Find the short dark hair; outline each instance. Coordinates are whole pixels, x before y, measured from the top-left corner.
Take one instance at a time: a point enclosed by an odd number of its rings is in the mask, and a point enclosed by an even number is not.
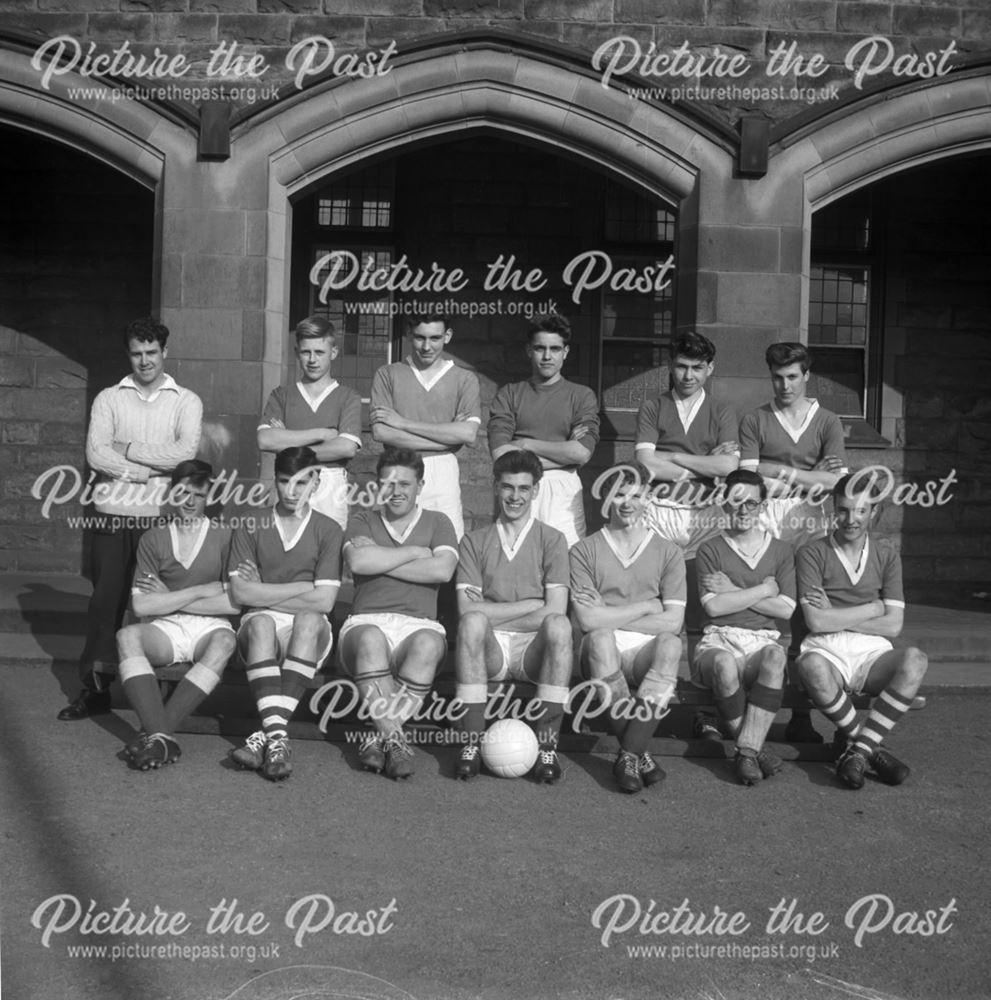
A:
[[[419,325],[424,324],[441,323],[446,331],[450,329],[449,320],[445,314],[438,311],[432,311],[428,310],[411,314],[406,321],[406,331],[408,335]]]
[[[536,334],[543,332],[555,333],[561,337],[565,345],[569,345],[572,335],[570,324],[567,319],[559,314],[551,312],[536,315],[529,323],[527,338],[531,344]]]
[[[803,373],[808,372],[812,366],[811,356],[805,345],[797,342],[778,342],[770,345],[766,350],[765,359],[769,369],[784,367],[797,363],[801,365]]]
[[[414,450],[405,448],[387,447],[379,457],[376,466],[376,477],[380,478],[384,468],[397,466],[408,468],[414,471],[418,481],[422,481],[424,477],[424,462],[422,456]]]
[[[532,452],[520,449],[515,449],[503,453],[493,462],[493,479],[497,483],[503,475],[526,473],[531,474],[535,486],[542,479],[543,467],[539,458]]]
[[[729,473],[725,479],[725,494],[728,499],[733,487],[739,485],[754,486],[758,488],[761,501],[766,501],[768,494],[767,486],[763,477],[755,471],[748,469],[738,469]]]
[[[193,486],[200,487],[206,486],[212,481],[214,473],[211,464],[198,459],[183,460],[176,466],[171,475],[171,486],[175,486],[184,480],[189,480]]]
[[[303,319],[295,326],[294,334],[297,344],[303,339],[321,339],[328,338],[336,341],[336,331],[332,322],[321,317],[311,316]]]
[[[671,358],[684,357],[693,360],[700,360],[708,364],[712,363],[715,357],[716,349],[712,342],[704,336],[693,331],[689,331],[674,338],[671,345]]]
[[[127,324],[124,334],[124,347],[128,348],[131,340],[136,340],[148,343],[157,341],[163,350],[166,346],[169,336],[169,331],[166,326],[149,316],[133,320]]]
[[[304,446],[286,448],[276,454],[274,467],[276,475],[285,475],[294,476],[318,465],[318,461],[313,449]]]

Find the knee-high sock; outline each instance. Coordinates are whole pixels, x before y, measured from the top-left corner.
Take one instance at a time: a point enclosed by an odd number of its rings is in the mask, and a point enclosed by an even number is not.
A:
[[[857,731],[857,721],[856,711],[851,700],[846,692],[841,689],[833,700],[827,704],[818,706],[824,715],[845,735],[850,738],[854,737]]]
[[[171,733],[171,729],[167,726],[165,711],[157,679],[149,660],[144,656],[134,656],[122,660],[119,666],[119,675],[125,696],[137,714],[143,730],[149,733]]]
[[[169,733],[173,732],[178,724],[187,716],[217,687],[221,676],[201,663],[194,663],[179,682],[165,706],[165,715]]]
[[[476,743],[481,740],[486,728],[485,712],[488,699],[488,685],[484,684],[463,683],[459,682],[456,686],[456,697],[465,710],[458,723],[459,730],[467,736],[467,743]]]
[[[714,699],[717,711],[729,731],[735,738],[738,734],[746,708],[746,693],[741,685],[731,694],[724,697],[718,697]]]
[[[889,687],[883,690],[874,700],[868,714],[854,740],[854,748],[862,750],[869,758],[898,721],[911,708],[912,696],[903,695]]]
[[[362,698],[362,704],[377,732],[383,737],[388,737],[397,727],[393,714],[395,707],[396,681],[389,667],[382,670],[366,673],[354,679]]]
[[[281,687],[284,709],[287,713],[286,720],[287,724],[305,693],[309,683],[315,675],[318,665],[316,661],[305,660],[299,657],[287,656],[282,664]]]
[[[403,725],[419,712],[432,686],[432,682],[423,683],[406,678],[400,673],[398,680],[398,686],[394,700],[394,708],[390,715],[395,719],[396,729],[402,729]]]
[[[628,722],[621,741],[622,748],[628,752],[638,756],[646,752],[660,720],[667,714],[670,703],[676,693],[676,682],[670,678],[659,675],[652,667],[640,683],[634,705],[633,718]]]
[[[541,702],[542,708],[537,718],[533,721],[532,726],[538,738],[538,743],[544,746],[556,746],[564,713],[564,707],[571,691],[568,687],[548,684],[538,684],[536,696]]]
[[[604,717],[607,730],[620,739],[628,727],[632,700],[628,684],[621,670],[617,670],[613,673],[601,679],[599,690],[602,691],[602,702],[605,708]]]
[[[246,675],[250,691],[256,703],[262,728],[267,735],[286,734],[286,723],[281,698],[281,671],[276,660],[272,658],[258,661],[247,666]]]
[[[743,722],[737,740],[737,748],[758,751],[762,748],[768,732],[782,701],[782,689],[769,686],[757,681],[751,687],[748,693],[747,704]]]

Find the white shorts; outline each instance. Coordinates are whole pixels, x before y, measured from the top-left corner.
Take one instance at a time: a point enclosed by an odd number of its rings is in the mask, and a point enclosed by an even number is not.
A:
[[[172,644],[172,663],[193,662],[195,649],[203,637],[214,631],[234,632],[230,622],[224,618],[179,612],[159,618],[147,623],[159,629]]]
[[[317,486],[309,501],[310,507],[333,519],[346,531],[348,516],[348,479],[346,470],[339,467],[321,468]]]
[[[690,671],[691,680],[696,686],[709,687],[702,679],[698,663],[699,655],[709,650],[725,651],[733,656],[738,668],[741,672],[747,667],[753,657],[768,645],[777,644],[781,633],[772,629],[748,629],[731,626],[719,626],[707,625],[704,630],[702,637],[695,648]]]
[[[681,548],[686,559],[694,558],[701,544],[719,534],[725,524],[726,516],[721,506],[717,504],[696,507],[655,500],[646,506],[644,518],[646,524],[663,538],[676,544]]]
[[[446,640],[446,631],[440,623],[433,620],[414,617],[397,613],[372,613],[349,616],[341,627],[338,638],[339,651],[343,650],[344,640],[347,633],[356,627],[373,626],[379,629],[385,638],[388,647],[390,666],[396,666],[394,659],[395,651],[405,640],[418,631],[426,630],[435,632]],[[343,658],[339,655],[342,668],[350,673],[350,668],[343,662]]]
[[[800,653],[814,652],[822,656],[835,667],[843,679],[845,689],[852,694],[861,694],[871,668],[880,656],[894,648],[886,638],[849,631],[838,632],[809,635],[801,644]]]
[[[832,520],[823,503],[812,504],[799,497],[769,498],[762,517],[762,525],[776,538],[786,542],[797,548],[813,540],[824,537],[830,532]]]
[[[460,470],[457,458],[454,454],[443,454],[435,455],[423,454],[424,466],[424,485],[418,501],[419,506],[425,509],[438,511],[446,515],[452,521],[459,542],[464,534],[464,523],[461,496]]]
[[[495,677],[489,679],[493,681],[503,681],[508,679],[526,681],[532,680],[524,673],[524,659],[527,651],[536,638],[538,632],[516,632],[494,629],[493,633],[502,653],[503,662]]]
[[[259,616],[265,616],[271,619],[275,625],[278,654],[280,660],[284,659],[287,653],[295,616],[291,613],[267,609],[249,612],[242,617],[241,626],[238,631],[239,639],[247,621]],[[316,657],[318,668],[330,653],[333,645],[333,638],[329,621],[327,621],[328,638],[323,649],[319,651]]]
[[[641,651],[655,640],[657,636],[639,632],[619,629],[613,632],[614,640],[620,659],[620,669],[628,680],[632,677],[634,662]],[[587,637],[583,637],[579,655],[579,660],[584,650],[584,642]]]
[[[537,495],[532,507],[533,515],[539,520],[561,531],[565,536],[569,549],[585,536],[586,528],[582,495],[582,485],[578,472],[559,469],[545,469],[541,478]]]

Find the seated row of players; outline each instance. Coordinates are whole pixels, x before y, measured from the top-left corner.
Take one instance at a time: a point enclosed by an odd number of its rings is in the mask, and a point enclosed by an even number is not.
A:
[[[287,724],[333,641],[327,616],[337,598],[342,554],[355,577],[354,609],[340,631],[340,665],[353,677],[376,730],[358,749],[363,766],[399,779],[414,773],[413,756],[404,728],[423,703],[446,652],[446,635],[436,619],[437,589],[456,573],[460,611],[455,672],[465,741],[455,773],[465,780],[477,775],[489,683],[513,678],[536,684],[537,781],[553,783],[561,776],[556,747],[572,675],[573,645],[568,600],[582,635],[577,654],[584,677],[595,680],[621,748],[612,771],[621,790],[634,793],[664,777],[647,747],[675,692],[686,598],[685,565],[681,550],[645,525],[643,492],[632,479],[615,488],[607,526],[568,551],[564,536],[532,515],[544,471],[533,453],[515,449],[497,458],[493,470],[498,516],[493,524],[465,535],[459,547],[447,516],[418,506],[425,471],[417,453],[389,448],[378,461],[379,507],[353,514],[345,537],[337,523],[311,509],[305,498],[316,457],[308,448],[289,448],[276,456],[276,507],[260,525],[231,532],[204,517],[210,467],[195,461],[180,464],[173,477],[183,502],[177,519],[141,538],[133,595],[134,610],[156,620],[119,632],[123,689],[140,717],[144,733],[127,749],[141,770],[176,760],[175,725],[211,691],[234,647],[232,628],[223,616],[245,609],[237,638],[262,728],[231,754],[234,762],[280,781],[292,772]],[[880,743],[911,703],[926,669],[925,655],[915,649],[895,651],[885,637],[899,634],[903,607],[899,558],[888,546],[870,541],[868,529],[876,508],[866,494],[848,496],[844,479],[833,492],[838,525],[832,536],[804,546],[798,554],[798,590],[810,631],[797,667],[811,698],[849,742],[836,768],[849,787],[860,788],[868,767],[894,785],[909,773]],[[796,590],[793,551],[760,526],[767,488],[759,474],[739,469],[726,478],[728,528],[699,550],[699,590],[709,621],[693,658],[692,680],[713,690],[725,728],[736,738],[735,772],[745,785],[775,774],[782,764],[763,744],[781,701],[786,662],[774,621],[792,614]],[[194,663],[167,705],[162,704],[152,666],[187,659]],[[848,692],[879,695],[859,729]]]

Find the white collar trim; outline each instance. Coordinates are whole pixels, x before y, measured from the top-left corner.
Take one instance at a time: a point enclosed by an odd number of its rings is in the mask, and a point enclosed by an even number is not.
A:
[[[414,375],[425,391],[429,392],[450,369],[454,367],[454,362],[450,359],[445,359],[438,365],[436,370],[432,370],[428,375],[416,367],[410,356],[405,359],[411,369]]]
[[[796,430],[790,426],[776,402],[772,402],[772,412],[785,432],[794,444],[797,444],[810,425],[819,408],[818,401],[812,397],[809,401],[811,405],[800,427]]]
[[[736,541],[724,532],[722,536],[727,545],[751,570],[755,570],[757,566],[766,553],[770,545],[772,537],[769,533],[765,531],[763,536],[763,540],[761,545],[753,555],[749,556],[745,554]]]
[[[173,555],[177,562],[188,571],[195,561],[201,551],[209,529],[209,520],[204,517],[199,528],[193,547],[187,561],[179,557],[180,541],[177,523],[173,520],[169,524],[169,531]]]
[[[851,584],[855,585],[859,583],[865,571],[870,549],[870,539],[867,535],[857,566],[852,564],[843,550],[835,542],[830,536],[829,543],[848,578]]]
[[[385,529],[392,539],[399,545],[403,545],[421,519],[423,511],[422,507],[417,506],[415,515],[410,522],[402,532],[398,533],[380,511],[379,515]]]
[[[312,412],[316,412],[320,406],[334,390],[338,387],[339,383],[333,379],[318,396],[314,397],[307,392],[303,382],[297,382],[296,386],[300,394]]]
[[[601,529],[603,539],[618,561],[624,569],[629,569],[640,557],[649,545],[652,539],[653,532],[648,530],[643,539],[632,554],[628,557],[624,557],[621,553],[612,534],[606,526]]]
[[[308,504],[306,513],[294,535],[290,539],[287,535],[282,521],[273,507],[273,517],[276,529],[281,540],[284,551],[287,552],[294,548],[305,530],[310,520],[312,512],[312,508]]]
[[[679,399],[676,393],[672,393],[678,415],[686,435],[706,399],[704,387],[697,393],[695,398],[691,401],[683,401]]]
[[[518,553],[531,530],[536,520],[535,516],[531,514],[530,518],[521,530],[516,539],[515,544],[510,541],[508,530],[500,520],[496,520],[496,528],[501,547],[508,561],[512,561]]]

